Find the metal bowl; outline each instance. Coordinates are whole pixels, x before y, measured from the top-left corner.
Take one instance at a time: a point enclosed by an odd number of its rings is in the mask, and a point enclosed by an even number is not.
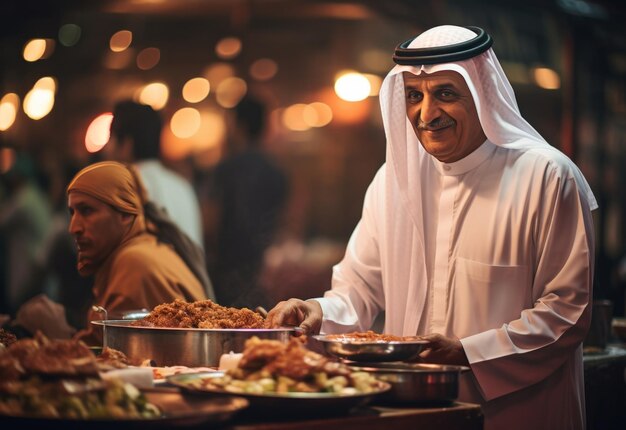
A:
[[[389,362],[409,360],[416,358],[428,342],[424,340],[390,341],[385,342],[379,341],[367,341],[358,340],[352,341],[345,338],[338,339],[332,335],[317,335],[312,338],[323,343],[326,353],[336,357],[347,360],[359,362]]]
[[[381,381],[388,382],[391,386],[391,390],[383,394],[379,399],[381,403],[390,404],[415,404],[423,406],[443,406],[453,403],[458,397],[460,373],[470,370],[465,366],[412,363],[400,363],[382,363],[354,364],[350,366],[354,369],[372,373]]]
[[[221,355],[231,352],[243,352],[245,340],[253,336],[263,339],[270,339],[288,342],[294,330],[289,328],[269,329],[215,329],[151,327],[133,326],[130,320],[98,320],[90,323],[103,327],[103,345],[116,349],[124,353],[133,361],[143,361],[150,360],[154,366],[171,366],[178,365],[192,367],[218,367]]]

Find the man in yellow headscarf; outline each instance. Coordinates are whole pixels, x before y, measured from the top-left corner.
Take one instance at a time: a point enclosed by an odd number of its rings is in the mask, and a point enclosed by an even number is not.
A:
[[[147,199],[141,182],[133,168],[116,162],[100,162],[87,167],[77,174],[67,188],[69,210],[71,217],[69,231],[74,236],[78,251],[77,269],[82,276],[94,275],[94,305],[105,308],[110,318],[113,313],[144,308],[151,309],[155,306],[178,298],[188,301],[196,301],[214,297],[203,263],[201,253],[189,246],[191,242],[169,220],[165,219]],[[75,336],[88,343],[100,344],[102,334],[91,326],[80,332]],[[88,316],[89,320],[103,318],[92,311]]]

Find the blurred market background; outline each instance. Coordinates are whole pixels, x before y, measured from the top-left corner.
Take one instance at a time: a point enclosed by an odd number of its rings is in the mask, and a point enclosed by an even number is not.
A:
[[[16,194],[9,184],[16,172],[28,175],[38,187],[29,198],[39,201],[30,209],[34,227],[17,240],[22,249],[15,250],[16,230],[9,223],[0,226],[0,286],[4,294],[8,275],[19,265],[32,275],[48,230],[63,227],[63,218],[54,215],[65,211],[64,187],[75,170],[98,159],[106,141],[114,102],[131,97],[158,110],[164,121],[162,152],[167,164],[193,182],[201,204],[208,199],[204,180],[224,156],[233,109],[247,92],[263,99],[271,111],[264,149],[286,170],[290,183],[289,201],[279,235],[266,253],[262,283],[274,299],[316,296],[329,287],[331,267],[341,258],[347,241],[359,218],[365,189],[384,160],[385,142],[377,95],[381,81],[393,65],[391,56],[397,44],[432,26],[444,24],[475,25],[485,28],[495,39],[494,48],[516,92],[522,114],[552,144],[570,156],[582,168],[601,206],[594,214],[597,228],[595,297],[613,300],[615,315],[623,315],[626,278],[626,192],[626,7],[623,1],[591,0],[462,1],[354,0],[151,0],[63,1],[9,0],[0,5],[0,215],[15,202]],[[207,264],[213,262],[212,231],[205,229]],[[36,286],[44,291],[64,288],[57,284]],[[4,296],[0,312],[12,312]]]

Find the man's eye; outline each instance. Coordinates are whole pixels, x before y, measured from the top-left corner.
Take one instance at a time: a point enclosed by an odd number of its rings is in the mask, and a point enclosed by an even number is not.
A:
[[[445,90],[441,90],[439,94],[441,98],[445,99],[449,99],[454,98],[456,94],[450,90],[449,90],[443,89]]]
[[[422,95],[420,92],[412,90],[411,90],[407,92],[407,100],[410,102],[414,103],[419,101],[422,99]]]

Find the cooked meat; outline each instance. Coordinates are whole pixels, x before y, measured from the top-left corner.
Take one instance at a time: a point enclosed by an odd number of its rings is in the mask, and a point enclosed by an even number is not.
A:
[[[336,334],[326,335],[326,338],[336,340],[357,343],[361,342],[365,343],[372,342],[398,342],[415,340],[417,336],[406,336],[406,337],[387,334],[381,334],[370,331],[364,332],[355,332],[340,334]]]
[[[331,365],[329,359],[304,347],[306,337],[292,337],[287,344],[276,340],[262,340],[256,337],[252,337],[246,341],[242,357],[238,366],[244,373],[261,371],[274,375],[286,376],[295,380],[303,380],[311,377],[314,372],[326,371],[330,376],[343,375],[349,372],[344,366]]]
[[[105,347],[100,355],[95,358],[100,368],[112,367],[113,368],[124,368],[128,366],[130,362],[127,356],[123,352],[109,347]]]
[[[34,338],[18,340],[0,353],[0,374],[14,377],[19,377],[23,374],[64,375],[96,375],[98,371],[95,356],[83,342],[71,340],[50,340],[38,332]]]
[[[15,335],[9,332],[2,328],[0,328],[0,344],[2,344],[7,347],[16,341],[17,339]]]
[[[143,319],[131,323],[132,325],[154,327],[189,328],[229,329],[244,328],[265,328],[265,320],[261,315],[246,308],[241,309],[221,306],[210,300],[188,303],[176,298],[174,302],[158,305]]]

